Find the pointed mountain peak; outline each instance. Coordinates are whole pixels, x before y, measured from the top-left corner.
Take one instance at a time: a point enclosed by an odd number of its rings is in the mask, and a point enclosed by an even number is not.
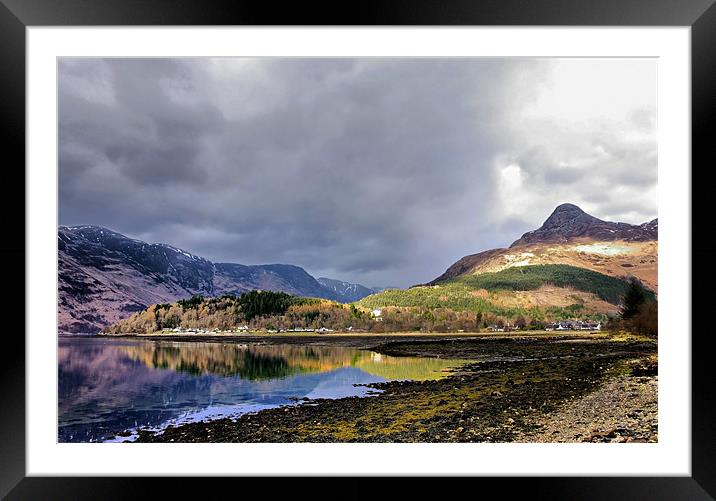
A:
[[[580,207],[574,204],[570,203],[565,203],[558,205],[552,213],[556,213],[570,211],[584,212]]]
[[[536,243],[554,243],[567,242],[575,239],[616,240],[638,241],[653,240],[657,239],[656,229],[658,226],[655,221],[638,226],[625,223],[619,223],[604,221],[588,214],[575,204],[565,203],[556,207],[540,228],[526,233],[509,247],[513,247]]]
[[[596,219],[586,213],[578,206],[570,203],[565,203],[556,207],[552,213],[542,225],[541,229],[544,229],[560,227],[569,222],[584,216],[588,218]]]

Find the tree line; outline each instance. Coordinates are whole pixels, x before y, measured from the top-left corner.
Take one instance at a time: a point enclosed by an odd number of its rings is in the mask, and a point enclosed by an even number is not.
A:
[[[242,294],[208,298],[199,295],[172,303],[155,304],[104,330],[108,334],[149,333],[179,328],[230,331],[239,329],[280,331],[303,329],[329,329],[338,331],[379,332],[408,332],[412,331],[435,332],[478,332],[492,326],[503,327],[509,325],[525,330],[542,330],[546,324],[563,319],[566,314],[571,314],[573,318],[589,318],[578,308],[567,310],[563,308],[527,309],[507,315],[486,311],[461,310],[443,307],[404,307],[392,306],[382,308],[379,315],[374,315],[370,309],[357,304],[343,304],[323,299],[299,297],[282,292],[262,291],[253,290]],[[624,329],[655,336],[657,331],[657,305],[653,296],[635,278],[630,284],[621,301],[620,315],[609,322],[613,328]]]
[[[610,323],[610,329],[615,330],[625,330],[645,335],[656,338],[658,335],[658,303],[653,293],[644,287],[642,283],[633,276],[630,280],[628,288],[622,298],[621,302],[619,318]]]

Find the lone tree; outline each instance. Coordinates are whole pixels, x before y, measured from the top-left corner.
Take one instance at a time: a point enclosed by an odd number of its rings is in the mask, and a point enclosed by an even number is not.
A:
[[[623,297],[620,312],[621,318],[626,320],[632,318],[638,314],[641,307],[647,300],[647,291],[639,280],[635,277],[631,277],[628,288]]]
[[[475,322],[476,328],[478,328],[479,329],[482,323],[483,319],[483,315],[481,311],[479,311],[478,313],[477,311],[475,318]]]

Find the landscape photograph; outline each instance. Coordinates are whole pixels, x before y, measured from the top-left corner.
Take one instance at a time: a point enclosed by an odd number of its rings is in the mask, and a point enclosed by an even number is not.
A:
[[[186,442],[277,443],[297,442],[440,443],[658,443],[658,331],[657,62],[650,58],[62,58],[58,59],[58,173],[57,284],[57,442],[181,443]]]

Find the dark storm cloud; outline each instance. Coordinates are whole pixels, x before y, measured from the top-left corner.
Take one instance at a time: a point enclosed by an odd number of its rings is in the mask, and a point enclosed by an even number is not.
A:
[[[182,65],[168,60],[119,60],[106,62],[116,104],[111,106],[91,102],[65,91],[61,80],[60,89],[62,98],[60,104],[60,145],[79,142],[98,155],[102,155],[129,180],[140,186],[153,185],[165,185],[184,182],[201,183],[206,177],[207,166],[198,161],[206,138],[212,134],[220,133],[224,125],[221,112],[209,104],[191,105],[178,105],[171,101],[162,85],[163,81],[181,81],[189,78],[182,70]],[[97,64],[93,62],[77,62],[79,66]]]
[[[532,102],[549,65],[538,61],[477,60],[189,59],[158,60],[146,59],[65,59],[60,62],[59,186],[61,224],[100,224],[148,241],[167,242],[214,260],[247,263],[283,262],[304,266],[309,272],[374,285],[407,285],[432,279],[462,255],[509,243],[529,228],[536,216],[511,213],[504,204],[498,156],[518,162],[538,193],[550,184],[574,185],[587,166],[559,167],[555,148],[523,144],[513,122],[520,109]],[[655,169],[652,177],[623,173],[620,166],[643,159],[646,152],[606,136],[613,174],[627,183],[655,183]],[[642,110],[631,115],[635,127],[648,128],[652,115]],[[587,144],[602,137],[578,138]],[[545,205],[562,202],[550,199]]]

